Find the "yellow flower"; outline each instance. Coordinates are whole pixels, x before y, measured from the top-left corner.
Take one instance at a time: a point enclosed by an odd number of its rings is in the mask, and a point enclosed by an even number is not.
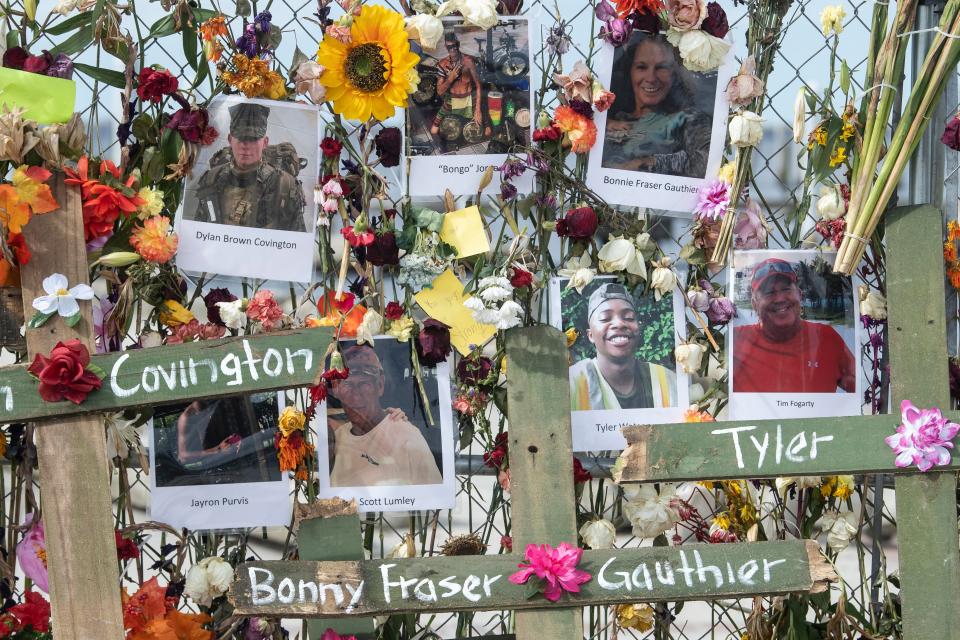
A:
[[[846,152],[846,148],[842,146],[838,146],[834,148],[834,152],[829,161],[830,167],[835,167],[843,163],[847,159]]]
[[[733,183],[736,166],[735,162],[729,162],[722,165],[718,173],[718,179],[729,184]]]
[[[168,327],[174,327],[189,323],[195,317],[192,313],[180,303],[174,300],[167,300],[162,303],[160,310],[159,317],[160,322]]]
[[[722,512],[717,514],[713,518],[713,524],[719,528],[726,531],[730,529],[732,523],[728,513],[726,512]]]
[[[303,431],[306,419],[305,414],[293,407],[287,406],[283,411],[279,417],[278,422],[279,429],[283,437],[288,437],[295,431]]]
[[[833,491],[836,477],[834,476],[829,476],[823,478],[819,488],[821,495],[825,498],[830,497]]]
[[[232,58],[233,71],[224,71],[221,77],[227,85],[244,93],[248,98],[265,97],[273,99],[283,98],[287,94],[284,80],[277,72],[270,70],[268,60],[252,59],[242,54],[235,54]]]
[[[854,488],[854,481],[852,475],[842,475],[834,477],[836,482],[832,495],[837,498],[844,499],[848,498],[852,495]]]
[[[406,107],[410,86],[409,71],[419,63],[419,56],[411,52],[403,17],[399,13],[381,6],[364,5],[350,27],[351,42],[346,44],[326,34],[318,49],[317,62],[325,68],[320,80],[327,88],[327,99],[332,102],[334,112],[354,120],[366,120],[372,116],[381,121],[393,115],[396,107]]]
[[[391,321],[386,332],[389,335],[394,337],[401,342],[407,342],[410,338],[415,324],[411,317],[403,316],[401,318]]]
[[[839,35],[843,29],[843,21],[846,17],[846,13],[842,5],[834,5],[830,6],[826,6],[822,11],[820,16],[823,34],[825,36],[829,36],[831,32]]]
[[[280,100],[286,97],[287,93],[286,85],[285,81],[281,75],[274,71],[270,71],[266,77],[266,83],[267,87],[265,91],[265,97],[274,100]]]
[[[808,149],[813,149],[815,143],[821,146],[825,146],[827,137],[826,129],[821,126],[816,128],[810,135],[808,145]]]
[[[571,348],[578,338],[579,335],[575,328],[571,327],[565,331],[566,342],[567,348]]]
[[[138,191],[137,195],[144,202],[137,209],[137,216],[142,220],[159,214],[162,210],[164,205],[163,200],[163,192],[149,187],[143,187]]]
[[[856,130],[853,124],[848,122],[843,125],[841,132],[839,136],[840,140],[845,141],[849,141],[855,134]]]
[[[947,224],[948,236],[948,240],[955,241],[960,239],[960,223],[953,221],[949,221]]]
[[[641,604],[619,605],[616,610],[617,620],[618,625],[624,629],[635,629],[642,632],[651,629],[654,624],[654,611],[650,604]]]

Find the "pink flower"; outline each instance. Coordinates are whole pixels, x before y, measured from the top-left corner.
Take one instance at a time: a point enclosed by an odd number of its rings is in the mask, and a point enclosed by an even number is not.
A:
[[[25,516],[22,525],[30,527],[16,548],[17,559],[25,575],[34,582],[36,586],[45,592],[49,593],[47,559],[45,544],[45,534],[42,522],[33,523],[34,513],[30,513]]]
[[[719,220],[723,218],[730,203],[730,184],[720,180],[714,180],[698,190],[698,200],[694,212],[700,220],[711,222]]]
[[[535,576],[543,581],[542,588],[543,595],[550,601],[555,602],[559,600],[563,592],[576,593],[580,592],[579,585],[587,582],[592,579],[589,573],[576,569],[584,549],[572,546],[564,542],[559,544],[555,549],[549,545],[527,545],[525,552],[525,559],[530,565],[519,564],[520,570],[509,577],[510,582],[518,585],[526,584],[531,577]]]
[[[260,322],[266,332],[279,328],[282,324],[283,313],[274,298],[272,291],[268,290],[261,290],[250,300],[246,312],[247,316],[251,319]]]
[[[332,628],[329,628],[321,635],[320,640],[356,640],[356,637],[352,635],[350,636],[342,636],[335,632]]]
[[[752,199],[747,198],[744,208],[737,216],[734,227],[734,245],[736,249],[761,249],[766,246],[767,230],[762,218],[762,214],[758,205]]]
[[[896,429],[897,433],[887,437],[884,441],[896,452],[895,466],[902,468],[915,464],[921,472],[925,472],[935,465],[948,465],[951,461],[951,453],[947,450],[953,447],[952,440],[960,430],[960,424],[953,423],[944,418],[939,408],[919,409],[908,400],[903,400],[901,404],[902,423]]]

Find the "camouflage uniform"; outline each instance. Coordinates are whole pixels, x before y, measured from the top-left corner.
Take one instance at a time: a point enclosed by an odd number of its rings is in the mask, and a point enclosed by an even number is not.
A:
[[[305,204],[302,188],[296,177],[285,171],[270,165],[262,157],[258,165],[242,171],[233,162],[231,153],[230,161],[210,168],[200,178],[196,187],[197,208],[192,218],[198,221],[238,226],[289,231],[306,231],[303,216]],[[240,140],[256,140],[265,138],[269,108],[261,105],[240,104],[230,108],[231,121],[230,134]]]

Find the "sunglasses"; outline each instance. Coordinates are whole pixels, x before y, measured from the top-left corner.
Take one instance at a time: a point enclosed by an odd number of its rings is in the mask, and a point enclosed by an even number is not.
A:
[[[753,288],[756,288],[768,275],[779,274],[789,277],[792,281],[796,282],[796,274],[789,263],[776,262],[772,262],[764,265],[756,270],[752,277]]]

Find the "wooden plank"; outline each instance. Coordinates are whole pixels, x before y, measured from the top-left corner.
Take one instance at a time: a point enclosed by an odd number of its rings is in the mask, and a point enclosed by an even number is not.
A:
[[[349,503],[337,499],[333,500],[321,500],[311,505],[298,505],[298,511],[304,514],[297,529],[297,541],[300,560],[323,560],[327,561],[360,560],[364,558],[359,517],[355,502]],[[311,620],[308,624],[309,637],[319,639],[329,627],[342,636],[356,636],[358,640],[365,640],[372,637],[375,630],[372,618],[346,618],[321,621]]]
[[[614,480],[621,483],[657,481],[712,480],[743,478],[772,478],[784,476],[884,473],[910,474],[918,472],[915,467],[901,469],[894,465],[895,455],[882,438],[894,433],[901,417],[889,415],[831,418],[667,424],[626,427],[623,431],[628,444],[612,470]],[[955,421],[960,422],[960,412],[946,412]],[[960,470],[960,455],[949,466]]]
[[[919,407],[950,407],[945,337],[944,270],[941,252],[941,214],[935,207],[924,206],[897,208],[886,215],[888,324],[891,368],[891,391],[895,410],[903,399],[909,399]],[[896,481],[897,517],[904,637],[913,639],[960,638],[960,610],[955,606],[960,593],[960,555],[957,542],[956,472],[948,471],[899,477]]]
[[[404,613],[538,609],[534,615],[567,611],[579,614],[579,607],[644,602],[696,600],[822,591],[837,577],[813,540],[738,544],[696,544],[677,546],[585,551],[579,567],[594,576],[575,594],[568,594],[555,604],[540,596],[526,598],[526,586],[509,583],[508,576],[516,571],[517,557],[509,555],[417,558],[348,562],[253,562],[240,565],[228,596],[238,614],[295,617],[371,616]],[[525,631],[517,629],[517,638],[523,640]],[[541,638],[569,637],[544,634]]]
[[[325,352],[332,338],[332,331],[327,328],[310,328],[165,346],[92,356],[91,362],[107,373],[101,389],[92,393],[80,406],[69,402],[50,403],[42,400],[37,391],[37,381],[27,373],[27,364],[0,368],[0,423],[42,419],[163,404],[186,399],[209,398],[280,389],[311,384],[317,372],[323,369]],[[51,320],[38,331],[31,330],[28,335],[55,335],[53,343],[68,334],[51,332]],[[33,299],[35,292],[25,293],[23,297]],[[53,344],[38,351],[48,353]],[[71,286],[79,280],[70,279]]]
[[[35,432],[40,477],[43,520],[45,528],[53,627],[59,640],[121,639],[124,635],[119,594],[119,581],[103,420],[98,417],[73,417],[52,422]],[[61,173],[53,178],[53,194],[62,209],[32,219],[23,232],[33,257],[21,272],[24,308],[30,308],[34,297],[43,294],[42,279],[55,271],[64,274],[72,285],[88,282],[86,253],[79,191],[65,187]],[[52,318],[40,329],[26,331],[28,354],[48,353],[57,341],[78,338],[93,352],[92,310],[90,303],[81,303],[82,321],[72,329],[58,317]],[[22,393],[41,403],[34,383],[32,393]],[[68,402],[50,406],[73,405]]]
[[[577,546],[576,512],[572,460],[572,436],[569,407],[568,368],[565,336],[555,328],[542,326],[510,330],[506,335],[509,448],[513,518],[512,529],[515,550],[521,554],[527,545],[548,543],[554,546],[562,542]],[[516,614],[515,632],[519,639],[582,640],[582,612],[575,607],[561,610]]]

